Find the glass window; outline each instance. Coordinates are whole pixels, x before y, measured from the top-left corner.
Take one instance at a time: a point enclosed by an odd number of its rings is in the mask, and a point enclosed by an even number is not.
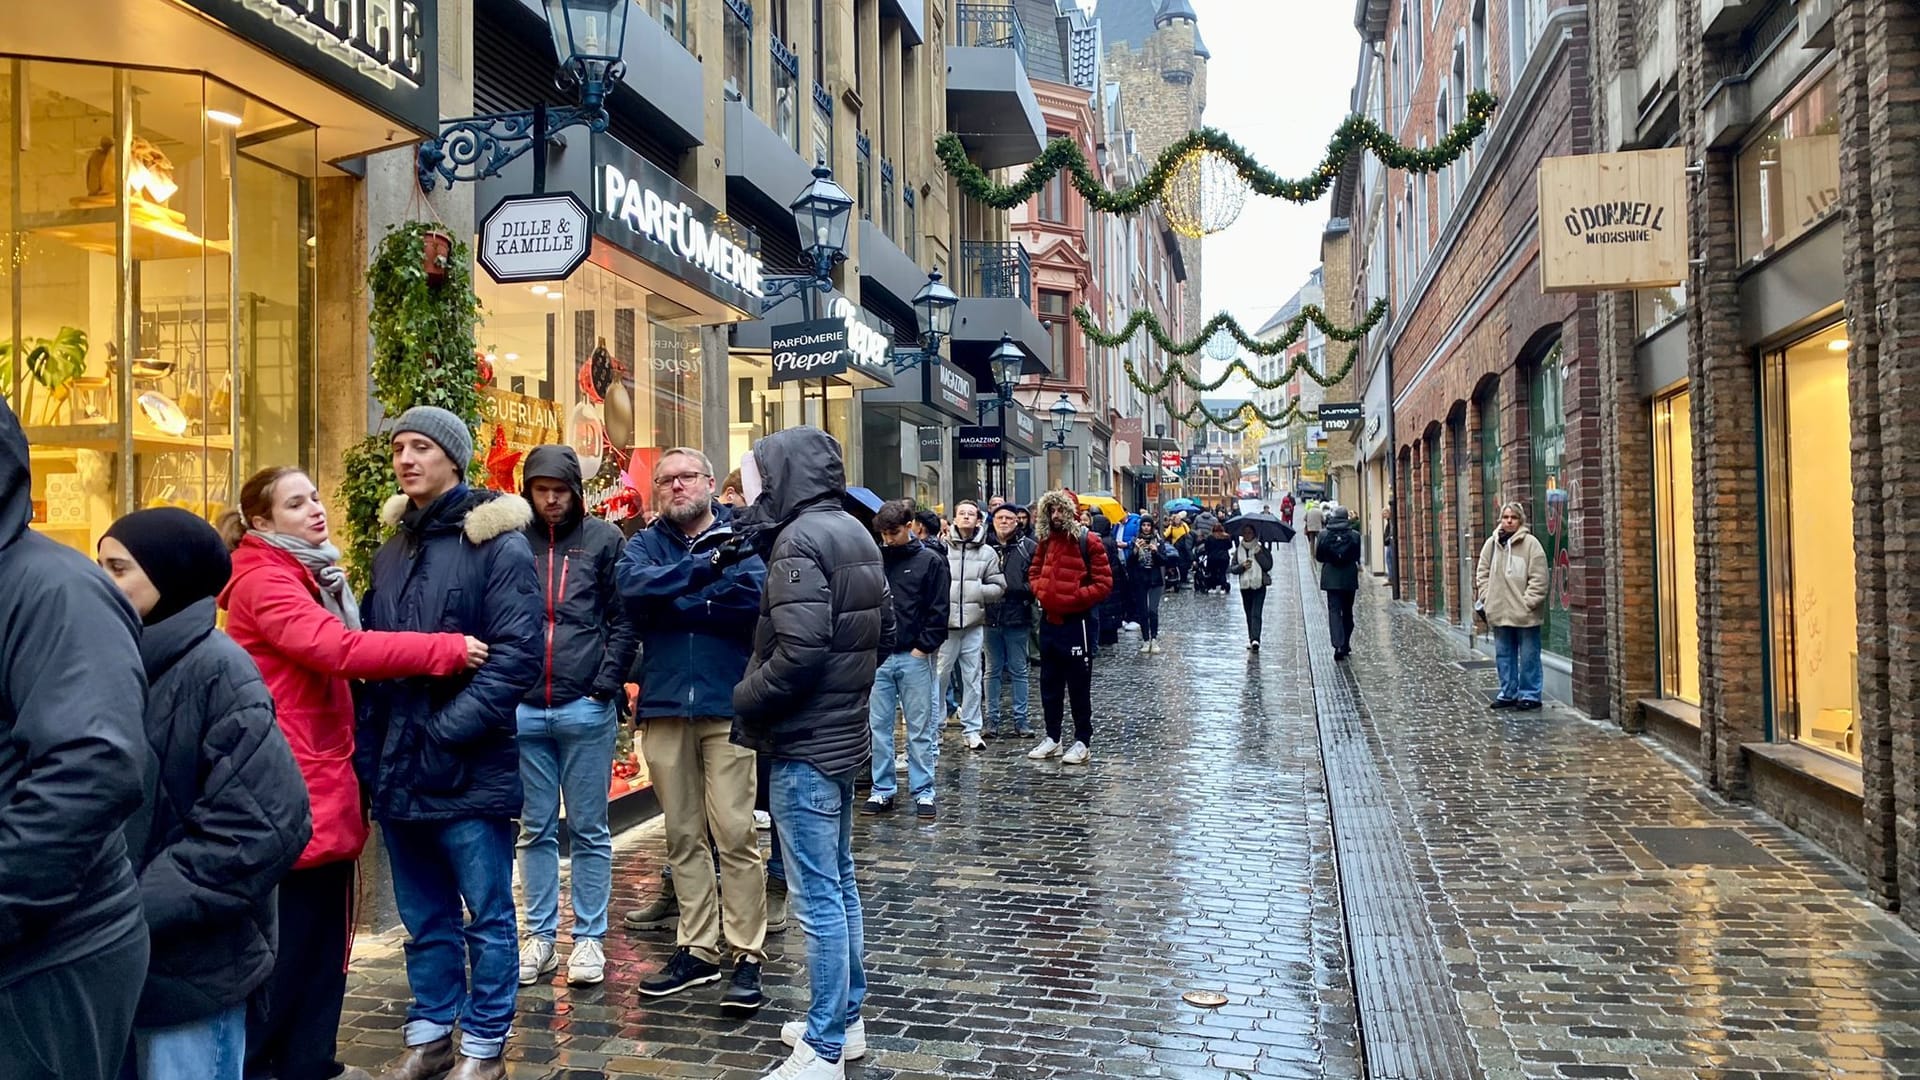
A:
[[[1542,648],[1563,655],[1569,652],[1570,618],[1567,596],[1569,556],[1568,552],[1569,496],[1563,472],[1565,461],[1565,374],[1558,343],[1533,371],[1530,399],[1532,470],[1531,529],[1545,550],[1549,564],[1549,595],[1542,635]]]
[[[824,61],[826,38],[824,0],[812,0],[812,78],[817,84],[826,82]]]
[[[1428,505],[1430,562],[1433,593],[1432,613],[1441,614],[1447,610],[1446,563],[1444,552],[1446,494],[1445,489],[1446,472],[1443,461],[1442,440],[1436,436],[1430,442],[1428,466],[1429,486],[1429,501]]]
[[[919,229],[916,196],[910,184],[903,193],[904,201],[904,226],[903,249],[906,255],[917,262],[917,241]]]
[[[812,139],[814,160],[832,164],[834,160],[833,153],[833,129],[834,119],[831,101],[825,94],[822,87],[815,83],[815,106],[813,110]]]
[[[1499,426],[1500,417],[1498,389],[1476,402],[1478,430],[1478,452],[1480,461],[1482,497],[1480,531],[1476,534],[1476,542],[1470,546],[1471,557],[1477,558],[1480,545],[1498,527],[1499,507],[1505,500],[1503,496],[1502,450]]]
[[[1742,260],[1760,258],[1821,222],[1837,207],[1840,177],[1837,73],[1830,71],[1776,107],[1764,132],[1739,155],[1736,168]]]
[[[723,39],[725,92],[729,100],[743,101],[749,108],[753,108],[754,100],[751,55],[751,8],[742,0],[729,0],[723,13]]]
[[[857,187],[856,198],[860,208],[861,217],[866,220],[873,220],[872,208],[873,198],[872,175],[873,164],[871,140],[864,132],[856,138],[856,177]]]
[[[891,238],[895,237],[895,194],[896,190],[894,169],[892,163],[883,157],[881,165],[881,227],[883,232]]]
[[[1860,756],[1853,521],[1851,435],[1848,389],[1848,341],[1840,324],[1767,357],[1763,386],[1767,468],[1765,474],[1774,620],[1774,691],[1777,731],[1819,749],[1857,760]]]
[[[802,148],[798,118],[800,114],[800,96],[797,57],[776,37],[771,41],[774,120],[775,131],[798,153]]]
[[[1071,335],[1069,331],[1068,316],[1070,309],[1070,296],[1064,292],[1042,289],[1038,295],[1039,317],[1048,333],[1051,343],[1049,366],[1053,378],[1060,380],[1070,380]]]
[[[1665,325],[1681,314],[1686,306],[1686,288],[1684,282],[1674,286],[1642,289],[1635,292],[1637,331],[1643,336]]]
[[[1049,179],[1039,195],[1038,217],[1043,221],[1057,223],[1066,222],[1066,173],[1060,172]]]
[[[685,0],[639,0],[641,7],[653,17],[672,38],[684,44],[686,39]]]
[[[1655,473],[1654,489],[1659,568],[1659,634],[1661,649],[1661,690],[1664,695],[1698,705],[1700,701],[1698,607],[1695,546],[1690,393],[1684,389],[1654,401]]]

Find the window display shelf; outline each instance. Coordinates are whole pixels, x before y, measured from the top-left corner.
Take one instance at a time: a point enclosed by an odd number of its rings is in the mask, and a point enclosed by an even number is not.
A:
[[[62,450],[87,449],[106,452],[116,452],[121,448],[122,429],[120,424],[73,424],[57,426],[25,428],[31,449]],[[133,435],[133,449],[136,454],[164,453],[185,450],[231,451],[233,447],[232,435],[176,436],[136,428]]]
[[[231,254],[228,242],[204,239],[174,219],[184,216],[135,198],[129,214],[131,256],[134,261],[152,261],[185,258],[200,258],[207,254]],[[118,210],[113,204],[53,213],[23,215],[23,231],[57,240],[87,251],[109,255],[117,253]]]

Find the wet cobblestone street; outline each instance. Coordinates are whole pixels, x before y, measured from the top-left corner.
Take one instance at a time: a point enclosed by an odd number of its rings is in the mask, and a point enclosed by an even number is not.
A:
[[[1754,811],[1718,800],[1648,743],[1561,710],[1505,715],[1485,709],[1489,672],[1462,668],[1441,636],[1368,584],[1360,595],[1353,658],[1344,670],[1308,652],[1327,649],[1323,608],[1296,547],[1282,553],[1259,653],[1246,651],[1238,597],[1168,596],[1163,654],[1141,658],[1131,633],[1096,666],[1094,763],[1084,770],[1025,760],[1025,741],[968,753],[950,726],[939,763],[940,819],[858,818],[854,842],[867,912],[869,1058],[847,1069],[855,1077],[1267,1077],[1703,1078],[1920,1077],[1920,938],[1875,906],[1839,865]],[[758,1077],[784,1057],[777,1030],[806,1004],[799,926],[769,939],[768,1006],[747,1022],[720,1015],[717,986],[642,1005],[632,988],[672,954],[672,934],[625,931],[617,918],[653,895],[664,850],[657,823],[619,838],[607,983],[579,990],[559,979],[525,990],[508,1056],[514,1078]],[[407,995],[396,933],[358,943],[341,1057],[373,1069],[397,1051]],[[1384,1050],[1411,1019],[1460,1032],[1461,1062],[1429,1073],[1410,1071]],[[1330,811],[1326,779],[1365,765],[1374,790],[1341,790]],[[1347,758],[1321,752],[1333,719],[1354,739]],[[1189,989],[1218,990],[1229,1004],[1205,1011],[1180,1000]],[[1415,926],[1403,949],[1379,948],[1381,926]],[[1343,911],[1342,893],[1382,907]],[[1330,700],[1351,716],[1321,716]]]

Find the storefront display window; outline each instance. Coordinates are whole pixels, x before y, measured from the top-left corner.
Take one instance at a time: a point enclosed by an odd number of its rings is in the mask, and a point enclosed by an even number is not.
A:
[[[1772,110],[1770,121],[1759,137],[1740,153],[1737,164],[1740,250],[1743,261],[1761,257],[1820,223],[1838,206],[1840,175],[1838,78],[1829,66],[1824,74],[1813,76]]]
[[[1661,659],[1661,689],[1665,696],[1700,704],[1698,609],[1692,467],[1691,394],[1684,389],[1654,401],[1655,470],[1654,491],[1659,569],[1659,631]]]
[[[775,385],[771,383],[771,357],[767,353],[735,351],[728,358],[729,457],[736,462],[758,440],[774,432],[802,425],[820,427],[839,441],[850,472],[860,453],[856,388],[838,379],[790,381]]]
[[[1860,757],[1856,615],[1847,341],[1843,325],[1838,325],[1768,356],[1763,375],[1769,565],[1773,600],[1773,676],[1777,731],[1810,746],[1856,760]]]
[[[312,180],[318,160],[313,128],[224,84],[196,74],[0,58],[0,219],[15,255],[0,262],[0,388],[26,427],[34,462],[34,527],[88,552],[113,518],[142,506],[176,505],[212,519],[228,508],[241,476],[264,464],[308,464],[312,427]]]
[[[1569,653],[1571,615],[1567,596],[1570,560],[1569,543],[1569,492],[1562,472],[1565,464],[1565,372],[1558,343],[1534,370],[1531,391],[1532,475],[1531,530],[1546,551],[1549,568],[1548,604],[1542,631],[1542,649],[1562,655]]]

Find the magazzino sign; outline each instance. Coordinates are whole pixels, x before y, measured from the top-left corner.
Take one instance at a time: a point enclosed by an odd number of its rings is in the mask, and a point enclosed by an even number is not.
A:
[[[1684,282],[1687,275],[1687,215],[1684,148],[1664,149],[1543,159],[1538,173],[1539,225],[1543,292],[1616,290],[1672,286]]]

